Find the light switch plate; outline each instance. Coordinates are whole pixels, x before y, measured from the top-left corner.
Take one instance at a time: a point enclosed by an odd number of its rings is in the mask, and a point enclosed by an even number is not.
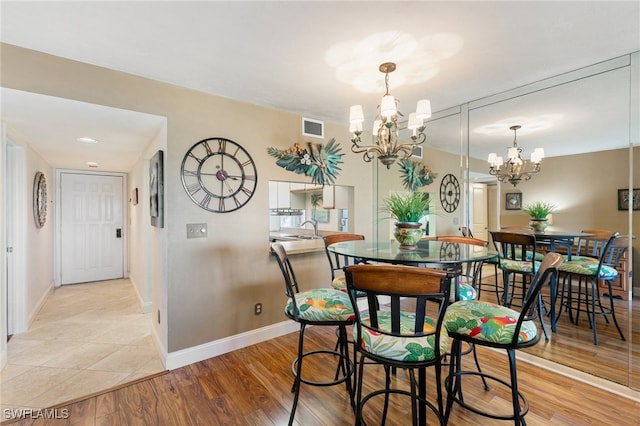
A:
[[[207,224],[205,223],[199,223],[197,224],[187,224],[187,238],[206,238],[207,236]]]

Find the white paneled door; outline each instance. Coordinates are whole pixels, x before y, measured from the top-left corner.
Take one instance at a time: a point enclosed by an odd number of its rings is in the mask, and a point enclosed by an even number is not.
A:
[[[474,237],[488,242],[488,228],[487,205],[487,184],[474,183],[471,187],[472,193],[472,232]]]
[[[67,173],[61,173],[60,194],[61,204],[60,208],[61,272],[61,284],[68,284],[122,278],[124,274],[123,201],[122,202],[123,177],[110,175]]]

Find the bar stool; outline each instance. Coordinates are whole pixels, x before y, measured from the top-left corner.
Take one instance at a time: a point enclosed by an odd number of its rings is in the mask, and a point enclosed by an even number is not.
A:
[[[629,237],[615,234],[609,238],[605,244],[601,247],[600,256],[596,259],[586,256],[572,256],[571,261],[567,261],[560,267],[560,271],[566,274],[563,282],[563,294],[567,293],[567,299],[564,305],[568,310],[571,319],[573,320],[573,310],[576,310],[575,324],[577,324],[579,312],[583,311],[587,313],[590,328],[592,329],[594,345],[598,345],[598,339],[596,325],[596,315],[602,315],[608,324],[608,315],[610,315],[622,341],[626,340],[615,315],[615,306],[612,293],[611,283],[618,275],[617,267],[621,259],[628,248]],[[603,307],[598,287],[599,280],[605,282],[608,290],[607,295],[609,306]],[[571,282],[574,276],[579,276],[577,300],[574,300]],[[580,307],[583,300],[586,307]],[[564,283],[568,279],[568,286]],[[598,311],[595,310],[598,305]]]
[[[512,232],[506,231],[491,231],[493,242],[498,252],[498,267],[503,273],[503,287],[504,285],[503,298],[497,303],[507,307],[511,307],[515,298],[524,300],[527,290],[528,281],[534,277],[540,264],[540,255],[537,251],[537,245],[535,236],[531,231],[520,230]],[[542,313],[543,306],[541,293],[538,293],[539,302],[537,306],[539,310],[539,318],[546,340],[550,340],[546,327]],[[515,293],[518,275],[521,279],[520,296],[516,296]],[[509,281],[513,275],[513,282]]]
[[[350,260],[348,256],[343,256],[337,253],[333,253],[328,250],[328,246],[335,243],[347,241],[365,240],[364,236],[359,234],[345,233],[337,233],[335,234],[330,234],[323,237],[325,248],[325,252],[329,261],[331,272],[331,286],[335,289],[347,292],[346,291],[346,280],[343,272],[343,268],[349,265]]]
[[[285,293],[288,299],[284,312],[288,318],[300,324],[297,355],[291,366],[294,381],[291,391],[295,394],[288,424],[292,426],[299,397],[301,383],[317,386],[330,386],[345,382],[352,406],[354,406],[354,398],[351,380],[353,373],[353,367],[349,353],[346,327],[354,324],[355,316],[349,296],[345,292],[329,288],[310,289],[301,293],[290,261],[284,248],[281,243],[272,243],[271,250],[276,258],[284,278],[285,286]],[[336,375],[332,380],[322,381],[311,380],[302,376],[302,367],[304,358],[321,354],[330,355],[338,358],[338,363]],[[335,350],[325,349],[304,352],[304,333],[307,325],[318,326],[330,326],[338,328],[338,343]]]
[[[354,265],[345,268],[348,289],[356,315],[356,323],[353,330],[356,350],[360,357],[358,363],[356,399],[356,425],[363,424],[365,405],[374,397],[384,394],[384,407],[381,414],[383,425],[386,421],[390,394],[410,396],[411,402],[412,424],[417,425],[419,416],[425,423],[427,408],[442,425],[443,401],[441,383],[441,372],[442,360],[449,345],[449,339],[443,326],[444,315],[448,305],[451,280],[447,272],[439,269],[423,268],[395,265]],[[385,387],[371,392],[363,396],[363,383],[365,359],[383,365],[385,370]],[[391,368],[408,369],[410,381],[410,390],[391,387]],[[437,406],[426,400],[426,367],[435,367]],[[356,291],[365,293],[366,307],[360,308],[356,302]],[[377,299],[380,295],[390,298],[389,306],[378,306]],[[419,369],[419,383],[416,382],[414,369]],[[427,314],[429,304],[434,306],[429,310],[431,317]]]
[[[516,350],[535,345],[540,337],[534,321],[539,312],[538,306],[539,300],[538,296],[543,285],[549,283],[552,277],[557,278],[558,268],[563,263],[563,256],[557,253],[547,253],[544,258],[525,296],[522,311],[518,312],[507,307],[491,303],[478,301],[459,301],[449,306],[445,315],[444,324],[450,337],[453,338],[452,363],[445,385],[447,392],[447,401],[445,415],[445,423],[448,421],[454,402],[466,409],[485,417],[502,420],[513,420],[515,425],[525,424],[524,417],[528,411],[528,403],[525,397],[518,389],[516,355]],[[483,377],[496,382],[510,389],[513,409],[512,414],[503,414],[486,411],[486,407],[479,407],[464,400],[462,380],[470,376]],[[510,370],[510,381],[508,382],[495,376],[475,371],[463,371],[461,367],[461,342],[507,350]]]

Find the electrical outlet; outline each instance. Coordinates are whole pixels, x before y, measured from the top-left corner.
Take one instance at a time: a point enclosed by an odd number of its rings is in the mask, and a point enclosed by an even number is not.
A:
[[[260,315],[262,312],[262,303],[259,302],[255,304],[254,309],[254,314],[256,315]]]

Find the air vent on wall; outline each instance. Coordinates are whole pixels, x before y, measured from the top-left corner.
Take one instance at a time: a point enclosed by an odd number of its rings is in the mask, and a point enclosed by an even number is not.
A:
[[[311,119],[302,117],[302,132],[303,136],[307,136],[319,138],[324,138],[324,123],[321,121]]]

